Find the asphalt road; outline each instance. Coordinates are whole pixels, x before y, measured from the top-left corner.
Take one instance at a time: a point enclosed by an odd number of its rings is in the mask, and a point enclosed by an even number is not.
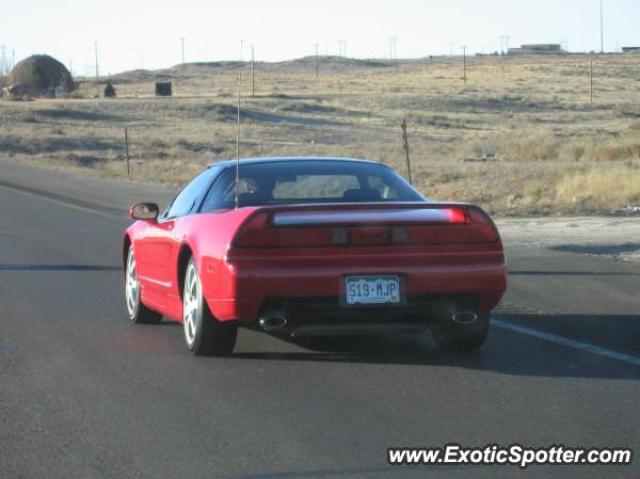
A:
[[[121,233],[127,222],[120,208],[143,193],[165,199],[168,193],[150,187],[56,177],[56,192],[44,191],[48,181],[37,179],[43,173],[3,175],[0,170],[0,478],[73,478],[114,477],[260,479],[371,477],[640,477],[640,293],[640,264],[508,244],[511,274],[508,296],[494,318],[494,328],[483,350],[468,356],[436,354],[430,338],[389,337],[356,346],[344,353],[314,351],[263,334],[241,331],[235,355],[229,358],[195,358],[185,350],[180,326],[167,322],[154,326],[132,325],[126,320],[119,258]],[[473,446],[501,444],[631,447],[636,453],[631,466],[533,466],[523,472],[512,466],[388,466],[385,451],[390,446],[439,446],[452,442]]]

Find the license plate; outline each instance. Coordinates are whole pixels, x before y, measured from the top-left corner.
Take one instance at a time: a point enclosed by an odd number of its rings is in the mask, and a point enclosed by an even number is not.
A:
[[[399,277],[391,275],[389,276],[349,276],[345,278],[346,300],[346,304],[350,305],[365,304],[396,304],[400,303],[400,284]]]

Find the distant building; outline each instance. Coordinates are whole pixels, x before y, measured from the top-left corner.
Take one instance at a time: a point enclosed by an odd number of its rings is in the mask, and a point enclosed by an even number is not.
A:
[[[70,92],[76,88],[71,74],[63,64],[52,57],[48,55],[32,55],[16,64],[4,82],[6,84],[2,91],[9,97],[19,97],[23,96],[40,97],[54,97],[58,94],[65,94]]]
[[[520,47],[516,48],[511,48],[507,51],[509,55],[545,55],[562,54],[567,53],[564,49],[563,51],[561,44],[525,44]]]
[[[640,46],[633,46],[629,47],[622,47],[622,49],[623,53],[640,53]]]

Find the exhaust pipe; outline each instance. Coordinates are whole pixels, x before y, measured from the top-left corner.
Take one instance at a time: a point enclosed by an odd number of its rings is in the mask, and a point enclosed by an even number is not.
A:
[[[287,320],[286,316],[282,313],[276,312],[272,312],[264,315],[259,318],[258,323],[262,330],[269,332],[280,330],[284,328],[287,324]]]
[[[451,317],[452,321],[459,324],[467,325],[472,323],[477,320],[477,313],[470,311],[460,311],[455,313]]]

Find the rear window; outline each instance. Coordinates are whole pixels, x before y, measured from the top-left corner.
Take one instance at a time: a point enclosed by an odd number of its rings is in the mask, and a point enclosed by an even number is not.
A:
[[[353,189],[359,189],[358,177],[355,175],[338,175],[314,174],[312,175],[298,175],[294,178],[284,178],[283,180],[275,182],[275,186],[272,193],[275,200],[296,200],[313,198],[322,199],[330,199],[334,200],[343,198],[346,192]]]
[[[424,201],[424,197],[418,193],[401,177],[391,169],[382,165],[360,162],[324,160],[294,160],[240,165],[239,200],[241,206],[314,203],[359,202]],[[220,175],[203,204],[202,211],[233,207],[235,200],[235,168],[229,168]]]

